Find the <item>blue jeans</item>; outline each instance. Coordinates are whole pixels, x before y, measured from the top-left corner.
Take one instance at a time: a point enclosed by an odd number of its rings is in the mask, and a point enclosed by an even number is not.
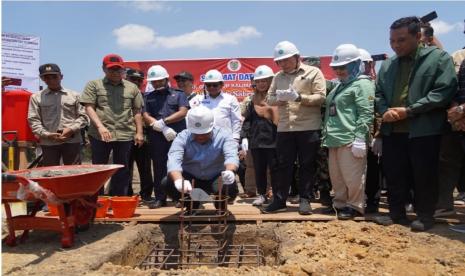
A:
[[[184,179],[188,180],[192,183],[193,179],[195,182],[195,186],[192,188],[200,188],[209,194],[213,194],[218,195],[219,193],[218,184],[218,180],[221,176],[220,174],[209,180],[203,180],[197,179],[192,175],[186,172],[182,173]],[[170,177],[166,176],[161,182],[161,188],[164,192],[166,194],[171,197],[174,201],[178,201],[181,197],[181,193],[176,189],[173,181]],[[230,198],[234,198],[238,195],[238,190],[237,183],[235,182],[227,187],[224,184],[222,188],[222,193],[227,194]]]
[[[130,155],[133,141],[123,141],[105,142],[94,138],[90,136],[89,137],[91,145],[92,155],[92,164],[108,164],[110,153],[113,150],[113,164],[120,164],[125,166],[119,170],[112,176],[110,184],[109,196],[127,196],[130,181],[130,175],[128,167],[129,163]],[[100,194],[103,194],[103,187],[100,192]]]

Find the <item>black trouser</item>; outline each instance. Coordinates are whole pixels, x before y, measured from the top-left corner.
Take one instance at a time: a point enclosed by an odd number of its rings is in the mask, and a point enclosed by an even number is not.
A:
[[[151,197],[153,190],[152,168],[150,155],[149,152],[149,144],[145,143],[140,147],[135,146],[137,145],[133,145],[129,162],[130,182],[129,191],[129,195],[133,195],[132,187],[133,171],[134,165],[134,161],[136,162],[139,175],[141,189],[139,194],[143,199]]]
[[[156,200],[166,200],[166,195],[161,187],[160,188],[162,179],[166,177],[167,173],[167,167],[168,153],[172,142],[168,142],[162,133],[160,132],[149,130],[149,141],[150,155],[153,162],[153,171],[154,175],[153,186]]]
[[[428,136],[413,138],[408,138],[408,134],[400,133],[394,133],[389,136],[383,136],[383,168],[387,182],[389,210],[392,219],[397,219],[405,217],[406,187],[409,187],[409,182],[413,181],[414,201],[414,205],[417,216],[420,220],[432,220],[438,196],[438,171],[440,140],[441,135]]]
[[[299,166],[299,181],[298,188],[300,198],[304,198],[310,200],[315,180],[316,162],[317,152],[320,146],[319,131],[297,131],[293,132],[277,132],[277,152],[278,162],[277,166],[278,170],[278,184],[276,190],[274,193],[274,200],[279,203],[285,204],[289,191],[292,180],[295,160],[298,158]]]
[[[49,146],[45,145],[41,145],[42,153],[42,158],[43,158],[41,162],[42,166],[54,166],[61,165],[61,159],[64,165],[72,165],[81,164],[81,147],[80,143],[64,143],[59,145],[51,145]]]
[[[92,154],[92,164],[108,164],[110,152],[113,151],[113,164],[120,164],[125,166],[117,171],[112,177],[110,183],[109,196],[124,196],[128,195],[129,179],[130,176],[128,167],[131,148],[134,141],[122,141],[106,142],[98,140],[90,136],[89,139],[90,139]],[[103,186],[102,188],[99,194],[103,194]]]
[[[276,148],[253,148],[251,150],[255,172],[255,180],[257,191],[259,195],[265,195],[266,193],[268,180],[267,178],[267,174],[268,169],[270,170],[271,184],[273,194],[277,186],[277,163]]]
[[[462,148],[462,143],[460,133],[456,132],[449,132],[442,136],[440,151],[439,166],[439,194],[436,209],[454,209],[453,198],[453,193],[454,189],[460,180],[465,156],[464,151]]]
[[[367,199],[366,200],[366,205],[372,207],[378,207],[379,205],[381,185],[380,181],[380,169],[381,167],[378,156],[374,154],[371,150],[368,150],[367,155],[367,169],[366,182],[365,191]]]
[[[460,178],[458,182],[456,187],[459,193],[465,193],[465,162],[462,163]],[[462,151],[465,152],[465,133],[463,132],[460,134],[461,140]]]
[[[246,173],[247,167],[246,162],[244,157],[244,159],[239,161],[239,165],[237,171],[237,175],[239,176],[239,180],[242,185],[245,191],[246,183]]]
[[[465,193],[465,164],[463,164],[461,169],[461,173],[459,181],[456,187],[457,187],[458,192],[463,193]],[[465,145],[464,147],[464,152],[465,150]]]
[[[294,197],[298,195],[299,193],[298,185],[299,181],[299,167],[298,160],[296,160],[293,165],[292,179],[291,181],[289,193],[288,192],[289,196]]]
[[[218,178],[222,176],[220,174],[209,180],[203,180],[197,179],[193,176],[186,172],[182,173],[184,179],[188,180],[192,183],[194,179],[193,188],[199,188],[203,190],[209,194],[218,194]],[[181,198],[181,194],[176,188],[173,181],[170,177],[165,177],[161,182],[160,186],[164,193],[170,197],[175,201],[177,201]],[[229,186],[223,185],[222,189],[222,193],[227,194],[230,198],[234,198],[238,195],[238,190],[237,183],[235,182]]]

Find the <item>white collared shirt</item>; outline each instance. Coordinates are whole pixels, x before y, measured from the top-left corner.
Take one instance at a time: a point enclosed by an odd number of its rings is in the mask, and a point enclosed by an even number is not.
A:
[[[220,94],[215,98],[210,97],[210,95],[206,95],[200,94],[191,99],[189,103],[192,109],[196,106],[201,105],[206,107],[213,111],[216,126],[230,130],[232,133],[234,139],[240,139],[241,123],[241,116],[239,102],[235,96],[224,92],[220,92]]]

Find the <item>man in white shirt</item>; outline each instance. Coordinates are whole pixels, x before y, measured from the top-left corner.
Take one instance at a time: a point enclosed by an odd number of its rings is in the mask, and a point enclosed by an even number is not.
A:
[[[204,81],[205,89],[203,95],[198,95],[192,99],[191,99],[189,103],[192,108],[196,106],[201,105],[206,107],[213,111],[216,126],[227,129],[231,132],[234,139],[239,142],[241,127],[241,115],[239,102],[235,96],[221,91],[224,85],[222,73],[217,70],[209,70],[205,75]]]
[[[241,127],[242,124],[240,108],[239,102],[235,96],[221,91],[224,85],[222,73],[217,70],[210,70],[206,73],[203,81],[205,86],[204,93],[196,96],[188,102],[192,109],[198,106],[202,106],[206,107],[212,111],[214,116],[214,125],[228,131],[232,134],[232,138],[239,144]],[[234,183],[230,189],[231,194],[237,194],[238,190],[237,184]],[[233,204],[235,198],[231,197],[228,201]]]

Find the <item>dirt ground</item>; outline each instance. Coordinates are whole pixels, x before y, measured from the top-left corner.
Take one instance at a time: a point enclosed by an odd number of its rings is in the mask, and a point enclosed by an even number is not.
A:
[[[11,248],[2,243],[2,275],[149,275],[153,273],[163,275],[221,275],[227,273],[231,275],[403,275],[465,275],[465,235],[450,231],[447,224],[439,224],[427,233],[413,233],[406,227],[396,225],[384,227],[370,222],[333,221],[329,222],[273,223],[230,225],[233,244],[260,244],[266,256],[266,266],[256,267],[222,268],[213,268],[201,267],[196,269],[163,271],[157,270],[142,270],[133,267],[140,263],[156,242],[172,243],[177,241],[178,224],[96,224],[88,232],[78,233],[74,248],[61,250],[58,234],[41,231],[32,232],[26,243]]]

